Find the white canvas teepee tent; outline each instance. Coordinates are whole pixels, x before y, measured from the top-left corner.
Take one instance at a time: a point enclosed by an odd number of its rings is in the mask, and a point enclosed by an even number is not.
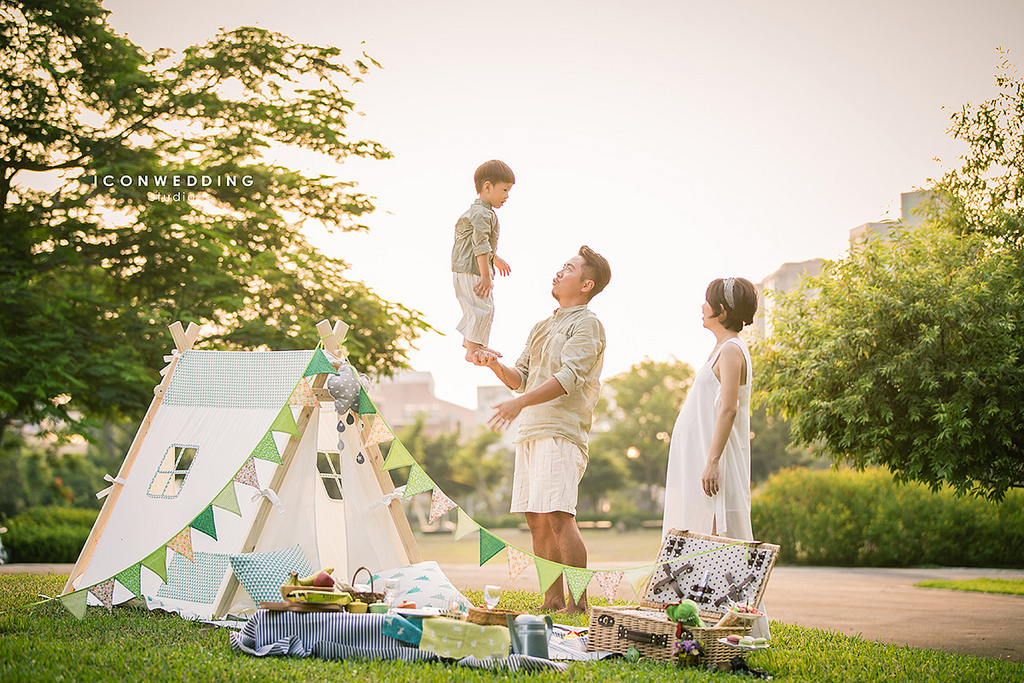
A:
[[[237,563],[260,557],[314,569],[333,565],[336,577],[348,579],[359,566],[375,572],[420,561],[414,538],[392,484],[376,446],[368,446],[362,438],[374,416],[358,414],[361,390],[353,369],[344,362],[339,342],[347,327],[323,322],[318,327],[325,350],[273,352],[225,352],[192,350],[198,331],[193,324],[186,333],[178,322],[170,328],[177,346],[152,404],[112,486],[94,528],[65,587],[62,602],[75,612],[84,612],[86,601],[110,606],[139,596],[151,607],[175,611],[192,618],[218,617],[256,607],[251,595],[237,581]],[[339,375],[357,400],[336,401],[323,387],[329,375]],[[328,355],[341,363],[339,371],[331,365]]]

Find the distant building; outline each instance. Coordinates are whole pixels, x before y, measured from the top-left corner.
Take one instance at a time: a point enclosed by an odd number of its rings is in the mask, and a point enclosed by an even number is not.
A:
[[[379,412],[383,415],[389,426],[396,431],[415,423],[418,418],[423,418],[425,435],[432,436],[459,431],[467,433],[473,430],[477,423],[476,413],[471,409],[439,399],[435,394],[434,381],[431,372],[401,371],[391,378],[380,380],[370,390],[370,394]]]
[[[898,221],[888,220],[865,223],[850,230],[849,237],[851,248],[862,242],[867,238],[873,238],[877,237],[888,238],[893,227],[901,224],[913,227],[921,224],[922,218],[918,211],[922,203],[930,197],[931,192],[922,190],[901,193],[901,215]]]

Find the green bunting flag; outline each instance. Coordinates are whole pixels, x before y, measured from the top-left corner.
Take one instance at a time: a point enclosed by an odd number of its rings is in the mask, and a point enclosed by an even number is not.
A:
[[[564,566],[560,564],[538,557],[534,557],[540,588],[540,592],[544,592],[561,576]]]
[[[409,498],[417,494],[433,489],[435,484],[419,465],[413,464],[405,490],[402,498]]]
[[[290,405],[285,404],[271,426],[271,431],[289,434],[295,436],[299,436],[299,431],[292,412]]]
[[[238,516],[241,516],[240,508],[234,488],[233,482],[229,482],[227,485],[214,500],[212,504],[213,506],[233,513]]]
[[[253,451],[251,455],[256,458],[279,464],[284,464],[279,452],[272,431],[268,431]]]
[[[566,566],[563,571],[568,586],[573,596],[577,603],[582,599],[589,584],[595,572],[593,571],[581,568]]]
[[[639,567],[625,570],[624,575],[634,591],[638,596],[642,594],[643,586],[648,580],[653,573],[655,567],[651,566]]]
[[[192,528],[202,532],[216,540],[217,537],[212,504],[209,506],[188,525]]]
[[[401,441],[397,438],[393,440],[382,468],[383,472],[401,467],[412,466],[416,465],[415,461],[411,454]]]
[[[166,555],[166,545],[162,545],[142,561],[141,565],[149,569],[162,579],[165,584],[167,581]]]
[[[123,587],[130,591],[137,597],[141,594],[141,563],[137,563],[117,574],[115,578]]]
[[[481,527],[480,532],[479,544],[480,562],[481,566],[506,547],[506,544],[500,539]]]
[[[358,412],[360,415],[371,414],[376,414],[377,410],[368,395],[364,388],[360,387],[359,403],[358,408]]]
[[[334,367],[330,363],[324,354],[322,350],[318,348],[311,359],[302,377],[307,377],[323,373],[338,374]]]
[[[59,600],[61,603],[76,619],[81,620],[84,618],[86,611],[88,590],[80,590],[60,597]]]
[[[466,513],[460,508],[458,508],[456,530],[454,536],[454,540],[460,540],[470,534],[477,532],[481,527]]]

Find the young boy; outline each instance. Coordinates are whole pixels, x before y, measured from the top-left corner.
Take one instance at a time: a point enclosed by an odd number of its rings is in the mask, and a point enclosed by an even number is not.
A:
[[[492,159],[479,166],[474,175],[475,187],[479,197],[458,220],[455,227],[455,238],[452,253],[452,267],[455,292],[464,314],[456,329],[464,336],[463,346],[467,349],[465,360],[479,364],[486,358],[481,352],[500,355],[487,347],[494,311],[492,284],[494,270],[505,277],[510,274],[510,265],[495,254],[499,233],[499,224],[494,210],[504,204],[515,181],[514,173],[505,163]]]

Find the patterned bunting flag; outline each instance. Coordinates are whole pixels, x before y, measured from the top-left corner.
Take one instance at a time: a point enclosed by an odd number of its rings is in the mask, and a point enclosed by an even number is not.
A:
[[[481,527],[479,541],[480,565],[483,565],[507,545],[502,540],[495,536],[485,529]]]
[[[273,436],[273,432],[269,430],[257,445],[251,454],[252,457],[264,460],[278,464],[284,464]]]
[[[415,461],[404,444],[398,439],[394,439],[390,447],[386,458],[382,467],[382,471],[386,471],[402,467],[415,465]]]
[[[220,509],[226,510],[233,513],[238,516],[242,516],[235,491],[233,482],[229,482],[213,501],[212,505]]]
[[[577,603],[585,596],[585,592],[595,572],[584,568],[566,566],[563,571],[567,583],[570,591]]]
[[[190,527],[186,527],[166,545],[172,550],[185,557],[190,561],[194,563],[191,534]]]
[[[318,348],[311,359],[302,377],[307,377],[323,373],[338,374],[337,370],[332,366],[324,354],[322,350]]]
[[[527,553],[511,546],[507,546],[507,556],[509,576],[509,581],[512,582],[529,566],[531,556]]]
[[[364,388],[361,387],[359,399],[358,412],[361,415],[372,414],[376,414],[377,410],[368,395]]]
[[[648,581],[654,570],[654,566],[649,567],[639,567],[625,570],[624,575],[638,597],[642,594],[643,585]]]
[[[80,620],[84,618],[86,611],[88,591],[80,590],[60,597],[59,600],[64,607],[69,610],[76,619]]]
[[[260,487],[258,480],[254,458],[250,457],[235,475],[233,481],[259,489]]]
[[[289,404],[284,405],[272,424],[270,429],[275,432],[284,433],[295,436],[299,436],[299,431]]]
[[[303,376],[299,381],[288,402],[291,405],[295,405],[305,407],[317,405],[317,401],[314,393],[307,379]]]
[[[378,414],[374,420],[370,431],[365,440],[366,445],[373,445],[378,444],[384,441],[388,441],[394,438],[392,432],[381,415]]]
[[[624,575],[623,571],[614,570],[616,571],[598,572],[596,576],[598,582],[609,604],[612,604],[616,596],[618,587],[622,580]]]
[[[96,585],[88,590],[107,608],[108,612],[112,613],[112,602],[114,587],[114,579],[112,578],[104,582]]]
[[[475,532],[481,528],[463,509],[459,508],[457,515],[457,526],[454,536],[455,540],[460,540],[466,536]]]
[[[162,545],[142,561],[141,565],[155,573],[165,584],[167,581],[166,554],[167,545]]]
[[[430,524],[434,522],[457,505],[439,489],[435,487],[432,493],[429,520]]]
[[[544,592],[561,576],[564,566],[560,564],[538,557],[534,558],[540,588],[540,592]]]
[[[202,532],[216,540],[217,538],[212,505],[206,508],[190,523],[190,527]]]
[[[409,478],[407,482],[403,498],[409,498],[417,494],[433,489],[436,486],[422,468],[414,464],[411,469]]]
[[[123,587],[130,591],[137,597],[141,594],[141,563],[137,563],[117,574],[115,578]]]

